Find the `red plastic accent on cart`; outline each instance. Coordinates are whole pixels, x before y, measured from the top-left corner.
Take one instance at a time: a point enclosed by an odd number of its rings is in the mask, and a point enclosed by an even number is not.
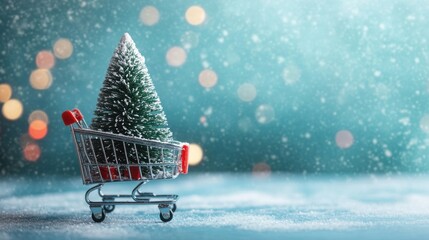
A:
[[[71,111],[67,110],[62,113],[62,118],[65,125],[68,126],[72,124],[77,122],[78,121],[75,116]]]
[[[122,173],[125,178],[132,178],[130,179],[135,180],[140,180],[141,178],[140,169],[139,171],[139,166],[130,166],[129,169],[130,169],[128,172],[128,168],[124,169],[123,173]],[[130,173],[131,173],[131,177],[130,177]]]
[[[83,120],[83,116],[79,110],[78,109],[74,109],[71,111],[67,110],[62,113],[62,118],[65,125],[68,126],[72,124]]]
[[[71,111],[73,112],[75,116],[78,121],[82,121],[83,120],[83,116],[80,111],[81,110],[79,110],[76,108]]]
[[[118,170],[116,167],[112,166],[99,166],[100,172],[103,179],[103,180],[110,181],[109,169],[112,176],[112,180],[116,180],[119,179],[119,175]]]
[[[179,171],[183,174],[187,174],[188,172],[188,166],[189,150],[189,146],[188,144],[184,144],[182,147],[181,158],[182,162],[181,171]]]

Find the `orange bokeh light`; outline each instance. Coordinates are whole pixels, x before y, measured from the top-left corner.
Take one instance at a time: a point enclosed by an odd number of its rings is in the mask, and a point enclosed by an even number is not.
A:
[[[28,130],[29,134],[33,139],[38,140],[42,139],[47,135],[48,129],[46,122],[45,122],[41,120],[34,120],[30,125]]]
[[[44,69],[48,69],[52,68],[55,64],[55,58],[53,54],[50,51],[44,50],[38,53],[36,57],[36,64],[38,68]]]
[[[0,84],[0,102],[6,102],[11,98],[12,94],[12,89],[10,85],[8,84]]]
[[[37,143],[28,143],[23,150],[23,154],[25,159],[33,162],[38,160],[41,154],[41,150]]]

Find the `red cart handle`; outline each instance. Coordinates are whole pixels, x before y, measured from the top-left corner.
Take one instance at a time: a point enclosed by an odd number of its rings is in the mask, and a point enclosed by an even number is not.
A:
[[[76,108],[72,110],[67,110],[62,113],[62,118],[65,125],[68,126],[75,123],[83,120],[83,116],[80,111]]]
[[[188,167],[189,149],[189,144],[185,143],[182,147],[181,158],[182,163],[181,166],[180,173],[185,174],[189,173],[188,172]]]

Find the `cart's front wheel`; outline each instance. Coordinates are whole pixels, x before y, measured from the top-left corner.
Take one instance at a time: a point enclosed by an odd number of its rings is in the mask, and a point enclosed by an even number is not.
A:
[[[114,211],[115,207],[115,205],[104,205],[103,207],[106,213],[110,213]]]
[[[173,218],[173,211],[171,210],[167,211],[169,212],[163,213],[161,211],[160,215],[160,219],[164,222],[168,222],[172,220]]]
[[[172,209],[172,212],[175,212],[177,209],[177,207],[175,203],[172,205],[171,211]]]
[[[92,218],[94,222],[103,222],[105,218],[105,211],[103,210],[102,209],[101,213],[97,214],[92,213]]]

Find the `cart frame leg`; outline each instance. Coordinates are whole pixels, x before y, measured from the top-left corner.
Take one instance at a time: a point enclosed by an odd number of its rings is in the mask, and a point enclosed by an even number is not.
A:
[[[92,202],[89,198],[90,195],[93,191],[98,190],[98,193],[101,197],[100,193],[101,195],[101,189],[103,185],[104,184],[97,184],[96,186],[92,187],[89,189],[87,191],[85,195],[85,201],[86,201],[88,205],[93,206],[100,206],[100,204],[97,204],[95,205],[93,204],[97,202]]]

